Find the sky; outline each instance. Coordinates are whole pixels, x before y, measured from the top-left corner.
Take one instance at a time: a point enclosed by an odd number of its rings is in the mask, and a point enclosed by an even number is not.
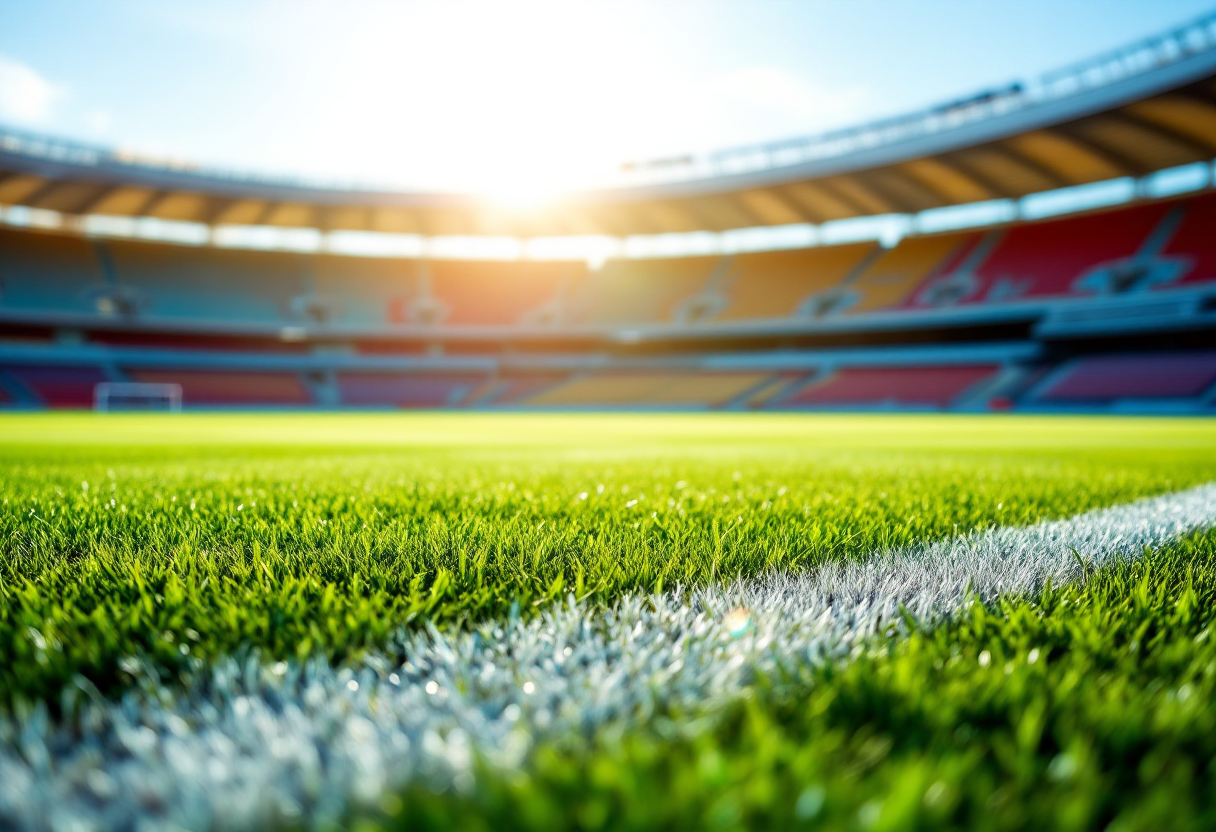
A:
[[[594,0],[313,1],[307,0],[0,0],[0,125],[211,166],[340,183],[511,194],[565,189],[604,182],[624,163],[803,135],[900,113],[1034,76],[1184,22],[1216,7],[1214,0]]]

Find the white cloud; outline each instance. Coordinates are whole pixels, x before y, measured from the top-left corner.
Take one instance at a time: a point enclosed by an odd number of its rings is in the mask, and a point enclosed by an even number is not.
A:
[[[50,120],[57,102],[66,97],[66,90],[48,80],[35,70],[20,62],[0,56],[0,118],[13,122],[32,125],[42,125]]]

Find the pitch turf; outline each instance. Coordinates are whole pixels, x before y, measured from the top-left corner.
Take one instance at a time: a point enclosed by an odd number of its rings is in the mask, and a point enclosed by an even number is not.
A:
[[[320,657],[338,667],[410,660],[400,635],[434,625],[446,633],[543,615],[572,596],[585,616],[612,609],[627,595],[692,599],[696,590],[775,573],[810,574],[825,564],[864,561],[874,553],[997,526],[1021,526],[1216,480],[1216,426],[1204,421],[1011,417],[458,415],[401,416],[6,416],[0,421],[0,708],[7,712],[1,747],[43,702],[53,723],[70,727],[88,697],[173,696],[204,684],[228,656],[252,655],[262,665]],[[511,772],[475,758],[460,784],[392,783],[362,802],[283,810],[283,820],[530,828],[777,825],[798,823],[841,828],[989,827],[1150,828],[1168,818],[1175,829],[1211,821],[1215,732],[1207,714],[1216,667],[1206,635],[1213,609],[1212,537],[1199,535],[1144,559],[1082,573],[1068,585],[997,597],[933,624],[909,620],[859,655],[801,666],[792,678],[756,678],[729,702],[708,709],[666,704],[661,686],[647,715],[537,742]]]

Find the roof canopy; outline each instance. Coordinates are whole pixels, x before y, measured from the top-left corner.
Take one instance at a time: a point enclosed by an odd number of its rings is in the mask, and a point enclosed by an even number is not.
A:
[[[111,151],[17,133],[0,133],[0,204],[49,209],[70,215],[97,214],[195,222],[442,235],[504,235],[524,237],[588,234],[622,235],[724,230],[903,213],[1028,194],[1126,176],[1135,176],[1216,157],[1216,15],[1041,79],[898,118],[811,138],[718,153],[701,167],[684,158],[669,170],[662,163],[634,168],[639,174],[666,179],[627,187],[572,193],[539,208],[511,208],[472,195],[339,189],[144,162]]]

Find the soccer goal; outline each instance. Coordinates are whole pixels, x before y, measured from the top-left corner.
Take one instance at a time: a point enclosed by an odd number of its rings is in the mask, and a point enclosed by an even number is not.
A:
[[[182,388],[180,384],[169,383],[103,382],[97,384],[94,389],[94,409],[99,412],[122,411],[155,411],[180,412],[182,400]]]

